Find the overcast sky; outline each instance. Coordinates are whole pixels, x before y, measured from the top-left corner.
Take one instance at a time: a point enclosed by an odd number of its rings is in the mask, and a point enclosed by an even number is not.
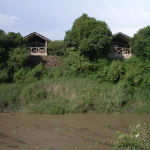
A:
[[[4,30],[6,33],[10,31],[13,32],[20,32],[23,37],[33,32],[39,33],[51,40],[63,40],[65,35],[66,31],[71,29],[74,21],[84,13],[89,15],[89,17],[93,17],[97,20],[105,21],[108,25],[114,35],[116,32],[121,32],[131,37],[140,29],[150,25],[150,0],[0,0],[0,29]]]

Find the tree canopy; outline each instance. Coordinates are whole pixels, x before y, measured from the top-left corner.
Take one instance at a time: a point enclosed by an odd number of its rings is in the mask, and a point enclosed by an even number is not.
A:
[[[10,81],[13,77],[14,73],[24,66],[26,61],[28,58],[27,42],[26,38],[23,37],[19,34],[21,33],[8,32],[8,34],[7,34],[2,30],[0,30],[0,71],[1,75],[0,78],[0,82],[2,82],[8,80]]]
[[[80,51],[81,55],[83,55],[91,60],[94,60],[98,58],[106,56],[110,51],[112,46],[112,33],[108,26],[105,22],[101,21],[98,21],[94,18],[88,17],[87,14],[83,14],[83,15],[75,20],[71,29],[67,31],[65,36],[64,41],[67,47],[74,47],[78,50]]]
[[[131,40],[131,44],[132,52],[138,57],[149,58],[150,60],[150,26],[146,26],[148,27],[145,27],[141,29],[135,34],[134,35],[133,39],[132,37]]]

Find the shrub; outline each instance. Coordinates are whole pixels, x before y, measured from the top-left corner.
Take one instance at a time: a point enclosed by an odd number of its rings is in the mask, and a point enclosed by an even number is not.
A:
[[[42,63],[39,64],[33,69],[28,72],[25,76],[24,82],[27,83],[36,82],[34,81],[40,80],[45,76],[43,75],[47,75],[46,69],[44,67]]]
[[[31,69],[27,67],[23,68],[22,68],[15,73],[13,77],[13,81],[17,83],[24,83],[25,79],[25,78],[27,74]]]
[[[56,66],[58,67],[54,67],[50,69],[49,74],[48,76],[51,77],[57,78],[63,76],[64,73],[63,70],[62,66]]]
[[[105,66],[102,71],[101,69],[100,69],[97,75],[98,81],[100,82],[105,81],[114,83],[118,82],[120,78],[124,75],[124,69],[122,63],[122,61],[118,59],[117,60],[113,60],[109,66]]]
[[[62,41],[55,40],[57,41],[50,41],[48,44],[48,52],[50,55],[54,55],[61,56],[65,55],[66,48],[65,47],[63,39]]]
[[[140,120],[135,124],[130,125],[129,129],[130,133],[127,134],[117,131],[117,137],[114,139],[109,141],[113,144],[113,148],[115,149],[119,149],[118,150],[120,149],[125,150],[127,149],[132,150],[149,150],[150,146],[150,142],[149,144],[148,139],[149,137],[148,136],[150,132],[150,126],[147,125],[145,121],[140,121]]]
[[[64,69],[64,74],[65,76],[74,77],[83,75],[81,76],[85,77],[91,72],[90,69],[92,64],[89,61],[89,60],[82,55],[81,57],[79,53],[80,52],[70,52],[70,54],[68,55],[69,56],[63,59]]]

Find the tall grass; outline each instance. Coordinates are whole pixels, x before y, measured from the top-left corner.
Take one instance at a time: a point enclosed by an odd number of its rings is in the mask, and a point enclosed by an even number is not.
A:
[[[11,111],[16,108],[19,112],[25,113],[48,114],[53,114],[76,113],[84,113],[88,112],[103,113],[150,113],[150,100],[149,102],[150,90],[148,89],[143,89],[142,91],[138,88],[133,88],[129,91],[126,87],[122,81],[116,84],[104,82],[100,84],[95,80],[93,80],[86,78],[77,78],[69,79],[62,77],[58,78],[44,79],[27,85],[23,84],[22,85],[12,84],[4,84],[0,85],[0,106],[1,110],[7,110]]]

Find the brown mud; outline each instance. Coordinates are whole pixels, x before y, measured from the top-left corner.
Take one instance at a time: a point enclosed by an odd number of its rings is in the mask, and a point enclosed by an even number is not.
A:
[[[144,120],[144,118],[149,125],[150,123],[150,115],[121,114],[76,114],[54,115],[30,115],[16,114],[12,115],[8,113],[9,114],[0,114],[0,150],[12,150],[16,149],[29,150],[59,150],[86,150],[90,149],[99,150],[110,150],[110,145],[107,139],[111,139],[115,137],[116,131],[120,131],[125,133],[129,133],[128,128],[129,124],[136,123],[139,119]]]

